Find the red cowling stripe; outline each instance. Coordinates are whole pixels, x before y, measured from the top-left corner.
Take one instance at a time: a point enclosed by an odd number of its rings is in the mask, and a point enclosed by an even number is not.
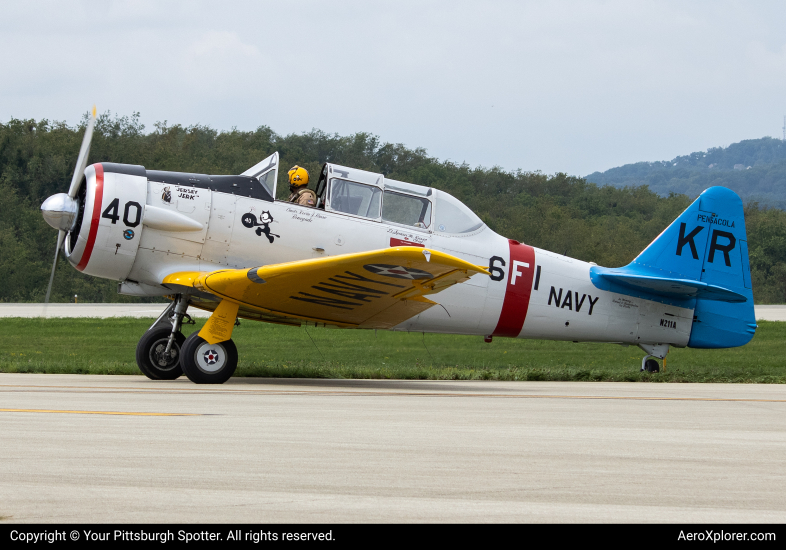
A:
[[[96,188],[94,197],[93,210],[91,216],[91,225],[86,245],[81,259],[79,263],[76,267],[76,270],[83,271],[89,262],[93,249],[99,225],[103,195],[104,173],[102,164],[95,164],[96,180]]]

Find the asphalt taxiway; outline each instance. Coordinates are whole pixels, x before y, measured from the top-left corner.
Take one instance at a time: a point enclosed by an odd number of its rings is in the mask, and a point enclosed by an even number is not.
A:
[[[786,387],[774,385],[235,379],[221,386],[197,386],[185,379],[157,383],[140,376],[104,376],[0,374],[0,517],[12,522],[712,522],[786,522]]]

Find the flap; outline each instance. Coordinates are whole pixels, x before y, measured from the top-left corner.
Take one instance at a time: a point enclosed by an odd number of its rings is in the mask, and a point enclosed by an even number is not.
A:
[[[396,247],[381,250],[311,259],[248,269],[222,270],[206,273],[183,272],[168,275],[162,283],[186,285],[238,303],[241,311],[250,310],[266,313],[264,320],[290,322],[294,319],[346,327],[377,328],[391,328],[436,304],[422,296],[437,293],[478,273],[489,274],[485,269],[445,253],[418,247]]]

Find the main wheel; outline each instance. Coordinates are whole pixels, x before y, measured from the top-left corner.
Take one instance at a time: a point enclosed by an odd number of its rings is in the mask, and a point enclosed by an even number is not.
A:
[[[202,384],[221,384],[230,378],[237,368],[238,360],[237,348],[232,340],[225,341],[217,344],[210,344],[198,335],[198,332],[193,332],[185,341],[181,350],[181,366],[183,371],[192,382]]]
[[[648,359],[645,363],[645,370],[651,373],[658,373],[659,371],[659,364],[657,360],[650,358],[652,359]]]
[[[146,332],[138,343],[136,351],[136,360],[141,371],[149,378],[155,380],[173,380],[181,376],[183,372],[180,366],[180,357],[183,344],[186,339],[184,335],[179,332],[175,333],[175,339],[168,354],[164,354],[172,330],[164,327]]]

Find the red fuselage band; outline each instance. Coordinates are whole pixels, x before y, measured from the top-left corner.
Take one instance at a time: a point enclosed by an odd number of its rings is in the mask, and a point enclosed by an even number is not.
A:
[[[535,253],[533,247],[509,240],[510,257],[505,295],[501,313],[496,327],[492,336],[511,337],[515,338],[520,334],[527,315],[528,307],[530,300],[535,269]]]

